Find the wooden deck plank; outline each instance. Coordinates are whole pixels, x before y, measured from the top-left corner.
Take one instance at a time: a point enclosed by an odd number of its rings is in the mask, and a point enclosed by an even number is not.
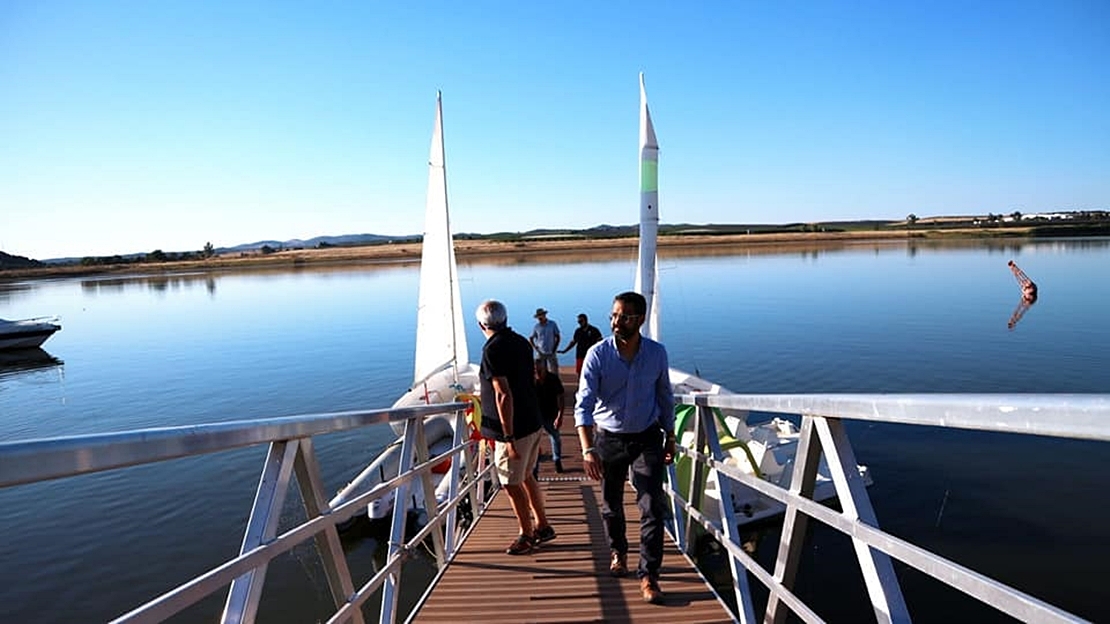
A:
[[[551,461],[541,463],[540,481],[544,487],[548,517],[558,536],[531,555],[511,556],[504,551],[517,535],[517,526],[506,494],[500,491],[413,620],[417,622],[666,622],[732,622],[732,617],[693,566],[667,538],[659,583],[666,597],[664,605],[653,605],[643,602],[635,572],[638,561],[639,513],[630,490],[625,499],[630,547],[629,560],[630,574],[624,578],[613,578],[608,572],[609,552],[600,511],[600,484],[586,479],[572,414],[577,381],[572,368],[560,371],[567,393],[562,434],[565,473],[557,474]],[[546,452],[550,452],[546,435],[542,444]]]

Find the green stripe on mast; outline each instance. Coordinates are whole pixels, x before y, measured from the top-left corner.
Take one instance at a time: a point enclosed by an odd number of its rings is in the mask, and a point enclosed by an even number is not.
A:
[[[641,159],[640,176],[640,187],[641,192],[658,192],[658,161],[653,159]]]

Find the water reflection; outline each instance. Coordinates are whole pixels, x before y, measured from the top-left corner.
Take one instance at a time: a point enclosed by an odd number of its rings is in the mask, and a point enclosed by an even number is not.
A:
[[[1008,329],[1013,330],[1014,328],[1028,310],[1037,301],[1035,294],[1031,299],[1024,296],[1020,299],[1017,306],[1011,315],[1007,323]]]
[[[625,248],[618,247],[580,250],[531,250],[527,251],[506,249],[488,253],[467,253],[458,257],[458,264],[462,267],[482,266],[507,267],[555,264],[564,265],[588,264],[611,261],[634,261],[636,248],[629,246]]]
[[[33,289],[33,284],[26,282],[8,282],[0,281],[0,302],[8,303],[12,303],[22,295],[30,294]]]
[[[248,276],[253,277],[278,277],[285,278],[292,274],[310,274],[316,276],[328,276],[332,274],[359,274],[371,272],[410,270],[419,264],[409,260],[358,264],[349,263],[335,266],[321,266],[301,265],[274,267],[249,266],[232,270],[184,272],[178,273],[134,274],[92,277],[83,279],[79,282],[84,295],[108,294],[117,295],[131,290],[142,289],[162,293],[170,291],[187,290],[202,287],[213,297],[216,293],[220,280],[230,277]]]
[[[980,249],[1015,254],[1028,245],[1050,245],[1050,241],[1030,241],[997,243],[980,239],[958,240],[852,239],[790,240],[758,235],[753,235],[743,240],[732,239],[724,240],[710,236],[673,242],[664,237],[660,240],[658,252],[661,259],[728,257],[747,258],[755,256],[796,255],[804,261],[816,260],[827,254],[849,250],[871,250],[877,255],[886,250],[904,249],[911,258],[923,250]],[[635,262],[637,251],[634,239],[615,239],[611,241],[594,241],[594,246],[583,248],[577,247],[540,249],[530,248],[523,242],[486,251],[479,251],[463,242],[456,242],[459,266],[519,266],[553,264],[570,265],[617,261]]]
[[[33,371],[50,368],[64,364],[63,361],[53,356],[41,348],[0,350],[0,378],[6,377]]]
[[[1012,330],[1021,319],[1030,307],[1037,301],[1038,295],[1038,287],[1018,266],[1013,260],[1009,260],[1008,266],[1018,282],[1021,293],[1021,298],[1017,306],[1011,316],[1008,322],[1008,328]]]
[[[158,292],[164,292],[171,288],[175,290],[182,289],[190,289],[203,284],[210,292],[214,291],[216,278],[212,274],[206,273],[183,273],[178,274],[139,275],[104,278],[97,278],[85,279],[81,281],[82,291],[86,294],[119,294],[132,287],[143,288]]]

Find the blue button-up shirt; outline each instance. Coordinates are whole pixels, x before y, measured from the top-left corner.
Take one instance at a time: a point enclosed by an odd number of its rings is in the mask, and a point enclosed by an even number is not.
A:
[[[638,433],[657,423],[666,431],[674,431],[674,398],[669,376],[668,358],[664,345],[642,336],[638,350],[630,362],[621,358],[614,337],[609,337],[590,348],[584,360],[576,398],[575,417],[576,426],[596,426],[607,431],[622,433]]]
[[[550,355],[554,353],[557,347],[557,337],[560,333],[558,326],[555,322],[549,319],[546,323],[537,323],[535,324],[530,337],[533,344],[541,355]]]

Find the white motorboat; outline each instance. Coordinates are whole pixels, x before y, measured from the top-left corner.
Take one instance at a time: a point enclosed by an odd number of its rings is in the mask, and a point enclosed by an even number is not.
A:
[[[715,409],[718,436],[728,457],[724,463],[789,489],[799,437],[798,427],[790,420],[778,418],[756,424],[748,423],[747,412],[732,413]],[[648,105],[642,72],[640,78],[640,229],[635,289],[647,299],[648,318],[641,331],[648,337],[660,341],[660,303],[656,256],[659,219],[658,190],[658,145]],[[771,517],[784,511],[782,504],[749,488],[732,487],[732,502],[740,525]],[[672,367],[669,372],[675,394],[730,394],[734,393],[718,384]],[[695,445],[692,406],[679,406],[676,412],[676,434],[681,444],[688,447]],[[711,470],[704,487],[706,498],[705,515],[715,520],[719,518],[718,502],[720,497],[716,472]],[[814,495],[814,500],[826,500],[837,495],[827,465],[822,457]],[[690,479],[691,459],[682,456],[677,462],[678,489],[686,497]],[[871,481],[866,466],[858,466],[861,476],[868,485]]]
[[[0,349],[28,349],[40,347],[48,338],[61,329],[55,317],[42,317],[18,320],[10,320],[0,319]]]
[[[414,376],[413,385],[393,404],[395,408],[451,402],[460,397],[469,399],[478,396],[478,366],[469,362],[461,305],[457,268],[448,208],[441,96],[437,94],[436,115],[429,157],[429,173],[419,286]],[[388,446],[357,476],[331,500],[331,509],[398,475],[402,445],[399,438]],[[436,456],[451,448],[454,438],[454,412],[425,417],[425,433],[430,458]],[[383,518],[392,512],[392,494],[376,500],[368,508],[368,517]],[[436,500],[441,503],[446,499],[448,482],[442,471],[435,471]],[[412,494],[419,508],[424,498],[418,484]],[[399,436],[404,433],[404,423],[394,423],[394,430]]]

